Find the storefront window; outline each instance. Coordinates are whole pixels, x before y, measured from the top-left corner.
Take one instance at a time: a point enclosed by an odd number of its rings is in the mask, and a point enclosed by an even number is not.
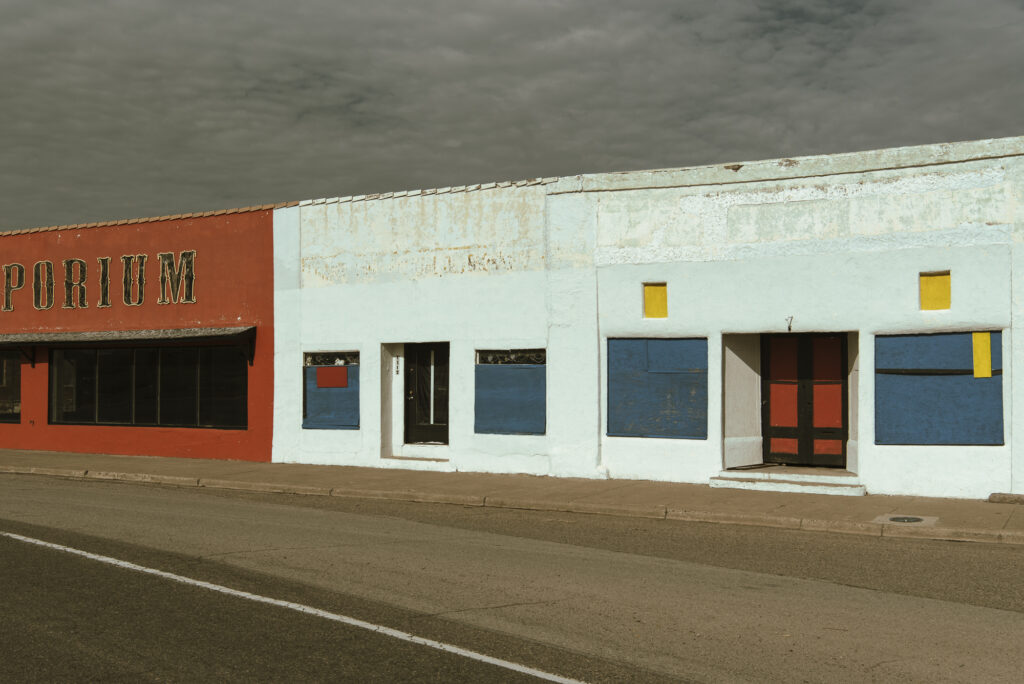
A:
[[[52,352],[51,373],[51,422],[61,424],[86,424],[230,428],[247,428],[247,363],[244,351],[240,347],[220,346],[198,347],[183,346],[156,348],[58,349]]]
[[[21,354],[17,351],[0,351],[0,422],[20,422],[21,400],[20,396],[21,384],[21,374],[20,370]]]
[[[303,429],[359,429],[360,410],[359,405],[359,351],[343,351],[337,352],[304,353],[303,381],[304,385],[303,420]]]
[[[546,430],[546,349],[512,349],[508,350],[477,350],[475,370],[474,432],[480,434],[506,434],[543,435]]]

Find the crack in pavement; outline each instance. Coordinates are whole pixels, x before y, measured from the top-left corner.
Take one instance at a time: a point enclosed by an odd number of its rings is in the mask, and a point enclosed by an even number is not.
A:
[[[539,601],[519,602],[499,605],[474,607],[444,611],[433,613],[426,613],[417,617],[416,619],[431,618],[449,615],[479,611],[492,610],[512,607],[554,604],[562,602],[568,599],[558,599]]]

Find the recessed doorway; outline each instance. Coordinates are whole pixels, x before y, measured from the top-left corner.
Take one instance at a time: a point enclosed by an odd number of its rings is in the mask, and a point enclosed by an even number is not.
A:
[[[763,463],[806,466],[845,468],[849,425],[849,406],[847,373],[847,337],[846,333],[816,334],[767,334],[761,336]]]

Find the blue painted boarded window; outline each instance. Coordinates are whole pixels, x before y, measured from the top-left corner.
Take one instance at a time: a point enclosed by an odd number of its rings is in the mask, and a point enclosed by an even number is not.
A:
[[[303,429],[359,429],[359,352],[338,352],[334,353],[305,353],[303,371],[304,383]]]
[[[993,331],[990,335],[990,356],[985,355],[984,362],[992,377],[975,377],[975,357],[972,333],[878,336],[875,342],[875,440],[877,444],[930,445],[1000,445],[1004,443],[1003,428],[1001,334]]]
[[[486,350],[477,352],[477,363],[475,367],[475,398],[474,429],[476,433],[497,434],[544,434],[546,427],[546,355],[543,349],[526,350]]]
[[[708,355],[706,338],[688,339],[608,339],[608,436],[618,436],[707,439],[707,383]]]

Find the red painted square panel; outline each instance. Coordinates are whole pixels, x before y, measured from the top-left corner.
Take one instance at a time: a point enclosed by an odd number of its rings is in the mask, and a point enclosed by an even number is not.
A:
[[[769,390],[769,425],[776,427],[798,427],[798,385],[794,384],[771,383]]]
[[[348,375],[346,366],[325,366],[318,367],[316,375],[318,388],[344,388],[348,387]]]
[[[814,453],[820,455],[841,455],[842,453],[843,444],[842,440],[816,439],[814,441]]]
[[[841,382],[834,384],[814,384],[813,389],[813,428],[843,428],[843,395]]]
[[[770,450],[772,453],[797,454],[799,442],[797,438],[771,438],[770,443]]]

